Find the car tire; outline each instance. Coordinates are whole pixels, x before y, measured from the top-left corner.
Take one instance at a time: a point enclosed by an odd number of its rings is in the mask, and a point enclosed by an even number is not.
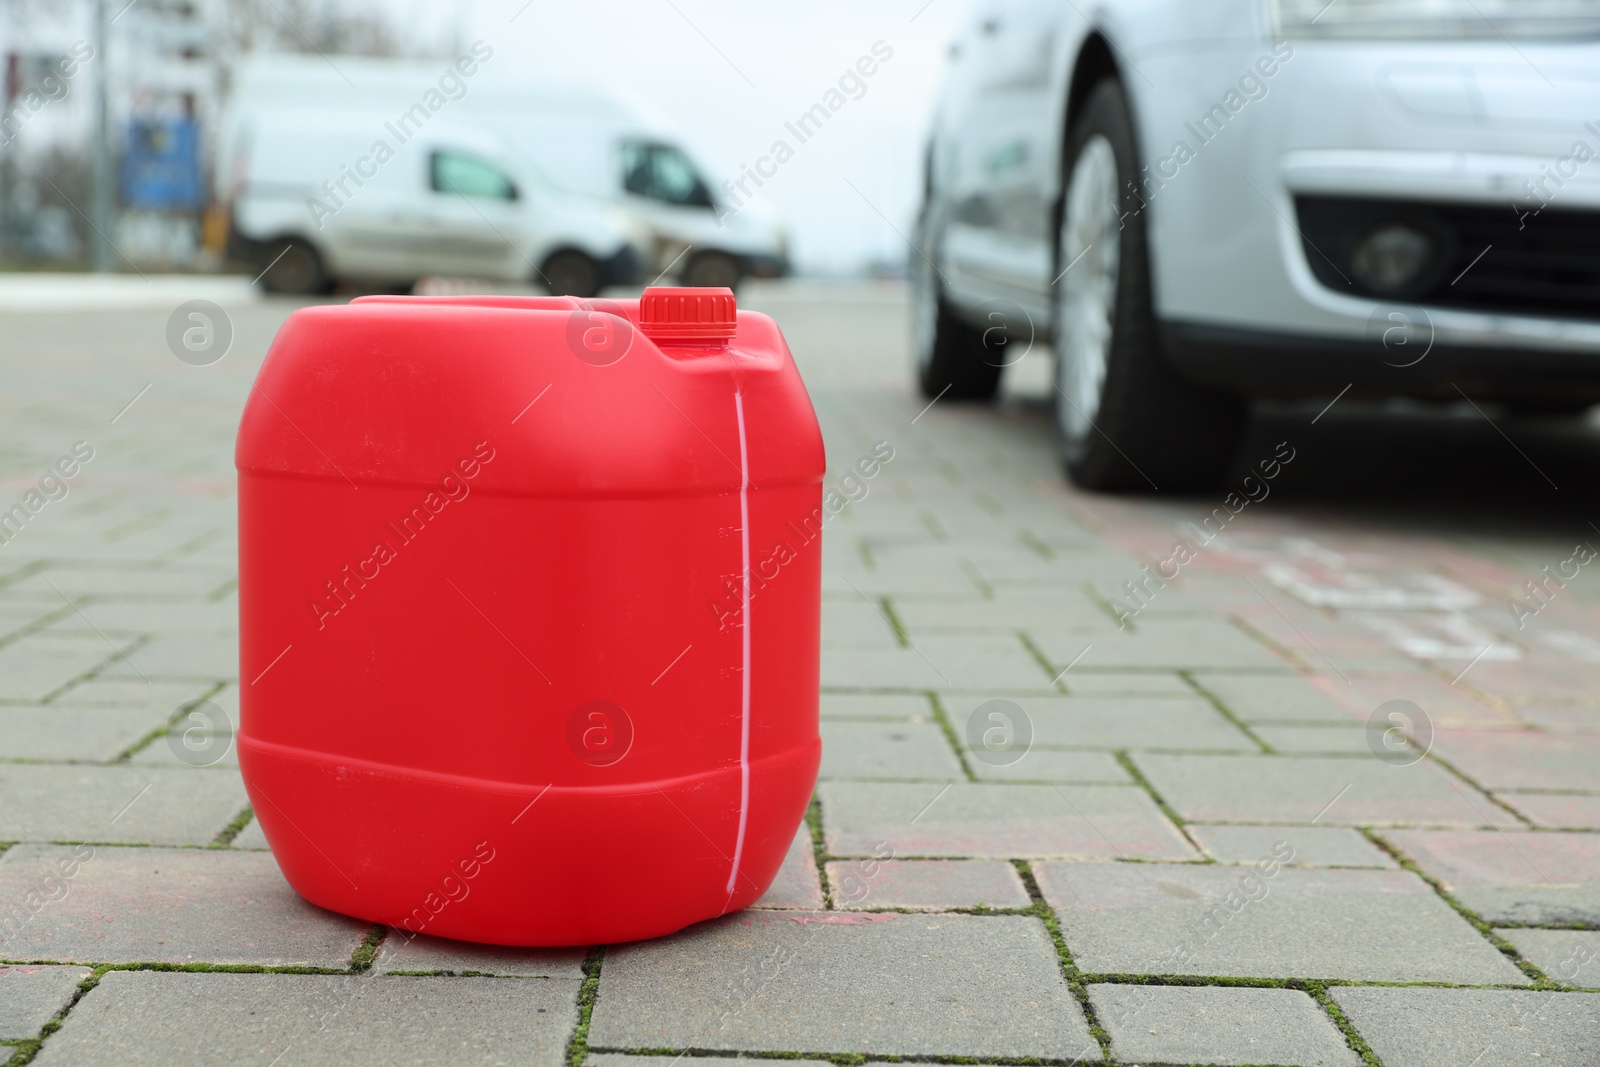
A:
[[[1214,487],[1228,469],[1249,409],[1238,396],[1197,387],[1177,376],[1159,349],[1153,311],[1144,205],[1132,186],[1138,172],[1136,143],[1126,97],[1115,79],[1104,79],[1089,92],[1071,131],[1057,245],[1057,277],[1052,295],[1056,357],[1054,405],[1062,460],[1072,481],[1086,488],[1105,491],[1202,490]]]
[[[736,258],[725,253],[712,251],[700,253],[690,258],[680,277],[680,284],[691,287],[719,287],[736,289],[745,276],[742,266]]]
[[[592,257],[580,251],[569,249],[556,252],[546,260],[540,272],[540,280],[551,295],[590,298],[597,296],[603,287],[603,272],[600,264]]]
[[[942,297],[937,270],[929,257],[919,251],[914,265],[913,318],[913,350],[917,385],[924,398],[975,401],[989,400],[996,394],[1007,359],[1003,351],[1009,339],[1004,329],[979,330],[958,319]]]
[[[261,260],[259,282],[267,292],[300,295],[314,295],[327,293],[333,289],[333,281],[327,274],[320,255],[312,245],[300,239],[288,238],[268,244]]]

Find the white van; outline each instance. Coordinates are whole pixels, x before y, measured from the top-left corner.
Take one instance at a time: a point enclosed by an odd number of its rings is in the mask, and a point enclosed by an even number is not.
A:
[[[340,281],[406,288],[424,276],[447,275],[536,283],[559,295],[593,296],[606,286],[637,282],[640,262],[632,241],[600,203],[550,187],[535,168],[490,131],[436,120],[419,129],[403,129],[379,113],[337,112],[331,115],[275,109],[258,111],[237,131],[231,170],[232,254],[260,265],[264,287],[277,292],[323,293]]]
[[[664,271],[673,272],[682,284],[734,287],[744,276],[775,277],[789,273],[788,242],[783,223],[757,200],[733,210],[725,189],[712,187],[704,171],[661,122],[643,118],[645,109],[590,89],[574,88],[525,95],[486,93],[476,102],[474,117],[501,132],[534,161],[555,187],[571,192],[598,191],[619,206],[651,276]]]
[[[789,271],[787,236],[780,222],[752,203],[734,212],[662,121],[598,88],[533,84],[497,67],[487,47],[470,77],[452,77],[450,62],[338,57],[259,56],[237,70],[217,172],[223,201],[232,204],[234,247],[266,261],[284,255],[263,281],[291,289],[347,277],[402,283],[430,273],[530,279],[555,291],[581,296],[593,287],[671,275],[682,284],[735,286],[745,276],[778,276]],[[442,77],[453,79],[432,116],[403,147],[387,130]],[[365,186],[346,180],[347,199],[335,180],[370,151],[373,137],[385,137],[398,151]],[[305,202],[328,180],[345,205],[309,233],[313,211]],[[478,229],[522,219],[526,237],[506,226],[499,242],[453,232],[452,219]],[[476,169],[467,179],[459,154],[500,171],[516,195],[489,195],[508,188]],[[451,173],[473,185],[474,193],[450,194],[435,167],[436,155]],[[287,209],[291,186],[299,195],[299,215]],[[470,248],[489,256],[482,267]]]

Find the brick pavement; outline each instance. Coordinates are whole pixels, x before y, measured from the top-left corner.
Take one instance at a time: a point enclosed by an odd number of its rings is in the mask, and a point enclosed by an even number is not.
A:
[[[585,1063],[599,1067],[726,1063],[732,1053],[860,1064],[876,1057],[1139,1064],[1595,1064],[1600,1051],[1600,578],[1550,580],[1583,534],[1443,514],[1390,522],[1384,511],[1280,494],[1233,512],[1219,499],[1094,498],[1063,486],[1049,448],[1043,360],[1025,360],[998,409],[924,408],[904,384],[905,298],[896,290],[788,287],[747,294],[784,324],[816,401],[836,470],[884,439],[896,455],[825,540],[823,772],[812,814],[771,893],[754,909],[648,944],[541,953],[402,939],[303,904],[284,884],[249,813],[225,733],[176,734],[198,700],[237,718],[231,436],[249,381],[287,304],[236,306],[234,351],[214,367],[189,367],[164,349],[164,312],[9,314],[0,356],[0,510],[82,440],[94,456],[0,548],[0,1045],[19,1063]],[[1341,432],[1338,411],[1317,425],[1285,415],[1259,443],[1261,460],[1289,442],[1283,485],[1319,460],[1319,435]]]

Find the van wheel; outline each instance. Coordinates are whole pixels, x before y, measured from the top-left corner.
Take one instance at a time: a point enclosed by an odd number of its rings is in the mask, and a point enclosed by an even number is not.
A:
[[[1237,396],[1199,388],[1178,377],[1158,349],[1151,299],[1147,239],[1141,202],[1128,187],[1138,171],[1135,141],[1125,97],[1115,79],[1102,80],[1090,93],[1069,139],[1069,168],[1057,247],[1059,276],[1053,296],[1056,361],[1055,411],[1063,462],[1074,483],[1096,490],[1198,490],[1212,487],[1226,472],[1248,412]]]
[[[919,252],[915,265],[913,301],[913,344],[917,385],[923,396],[930,399],[989,400],[998,390],[1002,369],[1008,361],[1004,352],[1009,337],[1001,330],[978,330],[957,319],[947,306],[940,292],[937,274],[931,262]]]
[[[555,253],[546,260],[540,273],[544,285],[552,295],[590,298],[598,295],[602,287],[602,271],[599,263],[587,254],[574,250],[563,250]]]
[[[691,287],[718,287],[736,289],[744,274],[741,265],[733,256],[719,252],[703,252],[692,257],[682,272],[681,284]]]
[[[303,295],[323,294],[332,290],[332,281],[326,274],[320,255],[310,243],[297,239],[285,239],[269,244],[261,261],[260,283],[267,292]]]

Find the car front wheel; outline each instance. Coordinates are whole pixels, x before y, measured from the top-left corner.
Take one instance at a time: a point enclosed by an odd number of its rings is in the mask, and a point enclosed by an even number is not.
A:
[[[1058,241],[1057,278],[1053,287],[1056,372],[1054,405],[1063,462],[1074,483],[1096,490],[1197,490],[1212,487],[1227,471],[1248,409],[1237,397],[1196,387],[1177,376],[1158,348],[1151,299],[1144,204],[1130,186],[1138,172],[1135,145],[1126,99],[1115,79],[1104,80],[1089,92],[1069,141],[1069,167]]]

